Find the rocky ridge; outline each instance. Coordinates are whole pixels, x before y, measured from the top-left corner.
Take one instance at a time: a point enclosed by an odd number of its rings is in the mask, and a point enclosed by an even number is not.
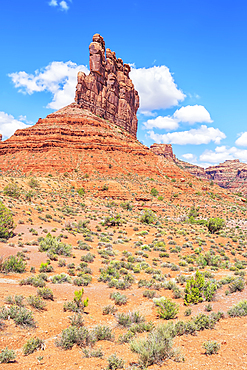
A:
[[[202,167],[177,159],[173,152],[171,144],[153,144],[150,148],[153,153],[170,161],[172,161],[179,167],[184,170],[188,172],[192,175],[203,179],[213,181],[223,188],[231,190],[235,192],[243,193],[243,195],[247,195],[247,164],[241,163],[238,159],[232,160],[227,160],[219,165],[211,166],[205,169]]]

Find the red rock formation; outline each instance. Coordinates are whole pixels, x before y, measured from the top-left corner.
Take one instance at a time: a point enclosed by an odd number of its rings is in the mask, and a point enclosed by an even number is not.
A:
[[[75,101],[79,106],[90,111],[95,114],[123,128],[131,134],[136,136],[137,126],[137,120],[136,113],[139,106],[139,97],[129,76],[130,68],[129,64],[123,64],[122,59],[117,59],[115,53],[108,49],[105,50],[105,43],[103,39],[99,34],[94,34],[92,42],[89,47],[90,55],[90,73],[88,76],[82,72],[78,72],[78,84],[77,82]]]
[[[172,145],[170,144],[157,144],[155,143],[151,145],[150,148],[153,153],[157,155],[162,156],[168,160],[173,161],[177,160],[176,159],[176,157],[173,153]]]

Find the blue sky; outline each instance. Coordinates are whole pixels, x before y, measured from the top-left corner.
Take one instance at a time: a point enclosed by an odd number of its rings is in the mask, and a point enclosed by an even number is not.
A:
[[[138,139],[149,146],[154,142],[173,144],[174,153],[181,159],[204,166],[216,164],[225,160],[238,158],[247,163],[247,72],[247,1],[197,0],[141,1],[107,2],[97,1],[85,2],[78,0],[10,0],[2,2],[0,16],[1,53],[0,64],[0,130],[5,140],[17,129],[35,123],[38,119],[73,101],[77,70],[87,71],[89,60],[88,47],[94,33],[100,33],[104,38],[107,46],[126,62],[133,65],[131,76],[140,95],[141,105],[138,115],[139,122]]]

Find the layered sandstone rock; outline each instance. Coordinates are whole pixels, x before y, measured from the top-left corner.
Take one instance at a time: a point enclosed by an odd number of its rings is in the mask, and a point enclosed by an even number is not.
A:
[[[175,161],[176,159],[176,157],[173,152],[172,145],[170,144],[157,144],[155,143],[151,145],[150,148],[153,153],[157,155],[162,156],[166,159],[171,161]]]
[[[153,153],[159,156],[164,158],[169,161],[172,161],[178,166],[192,175],[200,178],[208,180],[213,181],[223,188],[231,190],[235,192],[240,192],[247,196],[247,164],[241,163],[238,159],[232,160],[227,160],[223,163],[218,164],[220,165],[211,166],[205,169],[202,167],[177,159],[173,153],[172,144],[158,144],[154,143],[150,148]],[[204,188],[207,190],[207,187]]]
[[[130,68],[129,64],[123,64],[122,59],[116,57],[115,53],[108,49],[105,50],[105,43],[103,39],[99,34],[94,34],[92,42],[89,47],[90,57],[90,73],[88,76],[83,72],[78,72],[78,84],[77,82],[75,101],[79,106],[90,111],[94,114],[99,116],[123,128],[131,134],[136,136],[137,126],[138,121],[136,115],[139,104],[139,97],[129,76]]]

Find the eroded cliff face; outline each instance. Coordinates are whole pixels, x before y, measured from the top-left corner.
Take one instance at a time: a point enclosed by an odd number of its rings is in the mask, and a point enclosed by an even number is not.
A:
[[[178,166],[192,175],[196,177],[213,181],[223,188],[228,189],[235,192],[240,192],[244,195],[247,195],[247,164],[241,163],[238,159],[232,160],[227,160],[219,165],[211,166],[205,169],[202,167],[177,159],[173,152],[172,145],[170,144],[158,144],[154,143],[150,148],[152,152],[162,158],[164,158],[169,161],[172,161]]]
[[[123,128],[132,135],[136,136],[138,121],[136,115],[139,104],[139,97],[129,76],[130,68],[129,64],[123,64],[122,59],[116,57],[115,53],[108,49],[105,50],[105,43],[103,39],[99,34],[94,34],[92,42],[89,47],[90,57],[90,73],[88,76],[83,72],[78,72],[78,84],[77,82],[75,101],[79,106]]]

